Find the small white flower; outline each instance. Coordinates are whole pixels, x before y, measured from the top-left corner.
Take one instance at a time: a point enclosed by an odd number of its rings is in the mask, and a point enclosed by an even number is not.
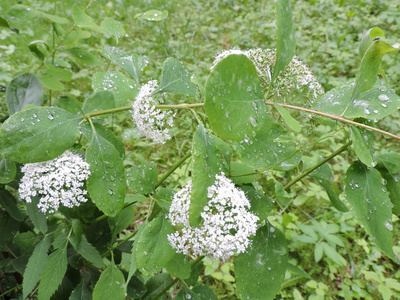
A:
[[[168,239],[172,247],[176,249],[178,253],[200,255],[204,255],[214,259],[219,259],[226,260],[232,255],[244,252],[251,243],[249,237],[255,235],[259,218],[249,211],[250,203],[243,191],[236,188],[232,181],[222,174],[216,176],[215,184],[208,188],[208,194],[209,202],[204,208],[201,214],[203,221],[200,227],[191,227],[189,224],[189,210],[192,184],[190,180],[178,193],[174,195],[168,216],[174,226],[183,226],[183,228],[169,235]]]
[[[133,108],[133,120],[141,134],[157,143],[164,143],[171,138],[168,128],[163,128],[167,125],[171,127],[173,124],[173,113],[169,111],[162,111],[154,106],[164,101],[160,98],[156,100],[153,96],[153,94],[156,90],[158,86],[157,81],[153,80],[142,86],[132,106]]]
[[[276,80],[273,88],[270,92],[272,97],[284,98],[290,95],[295,91],[297,91],[310,97],[311,102],[314,100],[320,95],[324,93],[323,89],[309,68],[296,57],[295,55],[292,60],[279,74]],[[276,49],[264,49],[258,48],[244,51],[236,49],[224,51],[216,56],[211,69],[215,67],[217,63],[226,57],[232,54],[242,54],[247,56],[254,64],[259,75],[262,88],[264,92],[267,92],[271,80],[276,58]]]
[[[84,182],[90,176],[89,164],[84,161],[81,156],[75,154],[70,151],[66,151],[60,156],[52,160],[43,162],[25,164],[21,169],[24,174],[21,180],[19,191],[20,197],[30,204],[32,197],[39,196],[38,208],[45,213],[47,212],[52,213],[58,210],[60,204],[67,207],[71,208],[75,206],[79,206],[81,202],[85,202],[88,200],[84,197],[88,192],[83,188]]]

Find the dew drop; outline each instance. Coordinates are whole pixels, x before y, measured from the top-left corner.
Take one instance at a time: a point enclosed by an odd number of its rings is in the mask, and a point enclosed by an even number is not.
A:
[[[387,230],[392,231],[393,229],[393,227],[391,223],[387,222],[385,222],[384,225]]]

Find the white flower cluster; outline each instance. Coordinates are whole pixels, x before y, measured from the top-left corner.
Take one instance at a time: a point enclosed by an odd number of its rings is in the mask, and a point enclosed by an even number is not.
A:
[[[155,99],[152,94],[156,91],[158,85],[156,80],[153,80],[142,86],[133,104],[133,120],[141,134],[157,143],[164,143],[171,138],[168,128],[164,128],[166,124],[171,127],[173,124],[173,113],[169,111],[162,111],[154,106],[164,101],[161,98]]]
[[[279,74],[276,80],[273,90],[271,90],[271,96],[280,98],[281,97],[285,97],[297,91],[310,97],[311,102],[314,100],[320,95],[324,93],[323,89],[312,73],[310,69],[295,56],[294,56],[292,60]],[[272,49],[251,49],[244,51],[236,49],[228,50],[224,51],[216,56],[212,68],[214,68],[218,62],[232,54],[242,54],[247,56],[254,64],[259,75],[264,93],[268,90],[269,85],[271,81],[273,71],[276,59],[276,50]]]
[[[209,202],[204,208],[201,214],[203,221],[200,228],[189,226],[189,210],[192,184],[190,180],[187,185],[175,194],[170,208],[170,212],[168,216],[173,226],[183,226],[183,228],[168,236],[169,243],[179,253],[199,255],[204,255],[214,259],[219,259],[226,260],[232,255],[245,252],[247,248],[251,243],[249,237],[255,235],[259,218],[249,211],[250,203],[243,191],[236,188],[232,181],[221,174],[216,176],[215,184],[208,188],[208,194]]]
[[[43,162],[25,164],[21,169],[24,174],[19,189],[19,196],[30,204],[32,197],[40,196],[38,207],[44,213],[48,212],[52,213],[58,210],[60,204],[67,207],[71,208],[75,206],[79,206],[81,202],[85,202],[88,200],[84,197],[88,192],[83,188],[84,182],[90,176],[89,164],[84,161],[81,156],[75,154],[70,151],[66,151],[60,156],[52,160]]]

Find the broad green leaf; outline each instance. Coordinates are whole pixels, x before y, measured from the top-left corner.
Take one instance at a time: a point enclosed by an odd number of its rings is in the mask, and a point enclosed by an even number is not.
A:
[[[66,38],[64,42],[65,47],[67,47],[69,48],[73,46],[79,41],[83,39],[87,39],[91,37],[92,36],[90,32],[79,28],[75,28]]]
[[[384,183],[386,183],[386,186],[389,193],[389,197],[392,202],[393,206],[392,211],[394,215],[400,216],[400,153],[387,153],[389,154],[384,154],[377,157],[378,163],[376,167],[381,174],[384,179]]]
[[[124,275],[120,270],[115,264],[113,259],[109,266],[104,270],[96,284],[93,291],[93,300],[102,300],[106,299],[121,300],[126,300],[125,292],[126,294],[126,285]]]
[[[147,65],[148,61],[146,57],[133,53],[126,53],[118,48],[105,45],[107,46],[100,48],[101,54],[105,57],[124,69],[124,70],[130,74],[135,81],[137,86],[139,84],[140,76],[142,71]]]
[[[47,50],[49,50],[49,46],[48,45],[45,41],[40,40],[36,40],[31,42],[30,42],[28,46],[29,49],[35,57],[36,56],[39,60],[43,61],[46,55],[46,53],[42,52],[42,50],[38,48],[38,45],[42,45],[41,44],[47,48]]]
[[[38,78],[34,74],[26,73],[13,78],[7,88],[6,95],[6,102],[9,113],[13,114],[23,109],[24,105],[33,104],[39,106],[43,104],[43,89],[41,84]]]
[[[91,292],[88,287],[89,285],[89,278],[88,276],[84,276],[79,283],[72,292],[69,298],[69,300],[92,300],[92,296]]]
[[[7,246],[12,240],[16,233],[17,233],[20,226],[20,223],[18,222],[13,218],[5,211],[4,210],[0,210],[0,251],[9,251],[9,249]]]
[[[51,64],[46,64],[46,74],[47,74],[56,78],[62,81],[70,81],[72,78],[72,72],[64,67],[57,67]]]
[[[255,182],[255,176],[256,174],[254,168],[252,168],[240,162],[231,162],[228,176],[236,185],[249,184]]]
[[[174,58],[170,57],[165,61],[163,66],[161,78],[159,86],[157,90],[159,92],[169,92],[191,96],[196,96],[197,87],[191,80],[191,75],[184,65],[180,62]]]
[[[374,167],[376,164],[370,151],[371,151],[371,145],[368,145],[366,140],[359,130],[354,126],[351,126],[351,137],[353,142],[352,144],[354,148],[354,150],[359,160],[366,165]]]
[[[396,259],[392,249],[392,229],[393,231],[392,221],[391,202],[385,187],[382,183],[382,178],[380,174],[376,169],[368,168],[360,162],[356,162],[351,165],[346,174],[345,185],[345,194],[348,202],[352,210],[359,221],[364,227],[367,233],[372,236],[379,248],[389,257],[394,260]]]
[[[276,16],[277,38],[277,43],[276,60],[272,77],[272,84],[278,76],[280,71],[288,65],[292,59],[295,53],[296,44],[295,35],[295,30],[289,0],[276,0]]]
[[[65,88],[63,84],[55,77],[51,75],[47,74],[44,74],[40,76],[40,80],[42,84],[46,87],[51,90],[61,91]]]
[[[135,218],[134,210],[130,205],[129,207],[125,207],[117,216],[112,218],[110,216],[108,219],[109,224],[112,231],[112,236],[114,237],[127,227],[131,225]]]
[[[15,23],[21,24],[30,20],[36,17],[40,14],[40,12],[33,8],[28,6],[17,4],[18,5],[13,5],[8,11],[7,13],[8,17],[12,19]]]
[[[125,30],[120,22],[116,21],[113,18],[107,17],[101,22],[100,28],[101,27],[105,33],[114,37],[117,41],[122,37],[124,36],[125,32]]]
[[[58,288],[62,281],[64,277],[65,273],[67,269],[67,243],[65,242],[63,246],[60,247],[56,250],[50,254],[46,262],[40,275],[40,280],[38,292],[38,298],[46,300],[51,298],[51,297]]]
[[[40,107],[18,112],[14,114],[4,122],[0,130],[0,137],[3,141],[3,145],[0,145],[0,153],[7,158],[22,163],[27,163],[50,160],[60,155],[71,147],[79,135],[78,125],[81,118],[62,109],[53,107]]]
[[[52,22],[60,24],[68,24],[70,23],[68,19],[66,18],[55,15],[49,14],[42,12],[41,11],[39,16],[40,16]]]
[[[101,60],[94,55],[81,48],[75,47],[76,48],[71,48],[64,50],[69,53],[75,58],[79,61],[85,63],[96,66],[102,66],[103,64],[102,60]]]
[[[15,178],[16,174],[17,171],[15,162],[9,160],[5,158],[0,158],[0,183],[3,184],[7,183],[11,181]]]
[[[70,237],[70,241],[75,250],[87,260],[92,263],[95,267],[100,268],[106,267],[101,256],[97,249],[89,243],[84,235],[82,235],[80,241],[78,242],[75,236]]]
[[[93,89],[96,91],[111,91],[114,95],[115,103],[117,107],[122,106],[128,105],[132,104],[132,99],[136,98],[137,91],[137,87],[133,79],[128,79],[125,75],[119,72],[115,71],[113,72],[97,72],[93,75],[92,82]]]
[[[288,261],[287,267],[288,271],[290,271],[295,274],[299,275],[305,278],[312,280],[312,277],[301,268],[302,267],[296,266],[294,265],[289,262]]]
[[[58,107],[63,109],[75,115],[80,113],[81,111],[82,103],[72,96],[68,95],[69,96],[62,96],[55,99],[54,104]]]
[[[167,238],[167,235],[176,232],[165,217],[166,216],[159,216],[154,219],[148,224],[146,226],[140,236],[137,244],[136,253],[137,265],[139,270],[146,275],[157,273],[163,268],[167,268],[170,273],[180,278],[184,279],[190,277],[190,264],[184,263],[185,257],[176,253],[176,251],[171,247]],[[181,267],[174,267],[170,262],[181,264]],[[182,263],[180,260],[181,257]]]
[[[114,132],[98,123],[94,123],[94,128],[95,126],[96,133],[105,139],[109,142],[117,149],[120,154],[120,158],[124,158],[125,154],[125,150],[123,142],[121,140]],[[81,124],[79,128],[80,128],[81,132],[85,135],[88,140],[92,140],[92,136],[93,132],[92,128],[89,124],[85,123],[87,124]]]
[[[216,134],[223,138],[238,141],[256,135],[261,128],[265,119],[266,109],[263,92],[259,81],[258,74],[253,63],[244,55],[230,55],[219,62],[213,69],[207,81],[205,89],[205,110],[212,129]]]
[[[24,278],[22,286],[23,288],[23,298],[26,299],[29,293],[34,289],[40,278],[40,276],[48,258],[47,252],[51,244],[50,236],[45,236],[36,246],[32,254],[27,263],[23,278]]]
[[[179,292],[174,299],[175,300],[184,300],[188,299],[197,300],[216,300],[218,299],[214,292],[210,289],[210,287],[204,284],[194,286],[191,290],[186,287],[179,291]]]
[[[37,238],[37,236],[34,232],[30,231],[26,231],[28,232],[19,232],[14,236],[13,241],[17,246],[21,248],[22,251],[25,251],[32,247],[32,246]]]
[[[317,242],[315,245],[314,255],[314,259],[317,263],[322,259],[323,253],[324,252],[323,249],[321,242]]]
[[[249,199],[251,205],[250,210],[258,217],[260,221],[266,220],[268,216],[268,213],[271,211],[272,207],[272,200],[258,191],[251,185],[244,185],[239,188],[244,191],[247,199]]]
[[[237,256],[235,260],[235,271],[238,294],[241,299],[274,299],[276,294],[279,290],[284,279],[287,266],[287,262],[288,258],[286,240],[282,233],[267,222],[265,226],[259,229],[248,251]]]
[[[348,210],[347,206],[340,200],[339,195],[339,191],[337,186],[335,182],[332,182],[323,177],[315,176],[310,176],[315,179],[325,190],[327,194],[329,199],[334,207],[340,211],[343,212],[347,212]]]
[[[168,16],[168,11],[164,10],[165,11],[154,10],[150,10],[143,13],[136,15],[137,18],[146,20],[151,21],[161,21],[167,18]]]
[[[39,198],[37,197],[33,197],[31,202],[26,204],[27,213],[28,213],[30,219],[36,228],[41,232],[45,234],[48,230],[47,221],[47,219],[45,215],[37,206],[39,202]]]
[[[123,162],[117,149],[108,141],[101,136],[97,132],[93,132],[92,138],[89,146],[86,152],[86,160],[90,165],[91,174],[87,182],[87,187],[89,195],[98,208],[108,216],[116,216],[120,211],[124,202],[125,190],[125,180]]]
[[[126,179],[129,190],[141,194],[148,194],[154,192],[157,181],[158,175],[157,164],[150,162],[144,162],[144,163],[136,165],[126,170]]]
[[[279,114],[281,115],[285,122],[288,126],[290,128],[296,132],[300,132],[301,131],[301,127],[299,122],[291,116],[289,112],[282,106],[276,103],[274,103],[274,107],[278,110]]]
[[[72,17],[75,23],[78,27],[90,29],[100,33],[104,33],[104,29],[97,25],[93,18],[89,16],[77,6],[75,4],[72,8]]]
[[[356,78],[356,83],[352,95],[351,100],[359,99],[361,93],[370,89],[374,86],[380,69],[382,57],[384,53],[390,52],[398,50],[378,38],[373,40],[371,44],[368,48],[363,57],[361,62],[361,66]],[[351,106],[351,102],[349,102],[347,107]]]
[[[160,273],[162,274],[157,274],[157,275],[150,278],[146,283],[147,292],[142,296],[142,299],[152,299],[167,287],[171,284],[172,280],[171,275],[167,273]]]
[[[361,57],[362,58],[372,43],[374,39],[378,37],[381,38],[385,37],[385,35],[382,29],[378,27],[374,27],[372,28],[371,28],[367,31],[364,34],[361,40],[359,48],[359,52]]]
[[[10,28],[8,27],[10,27],[7,21],[8,20],[3,19],[5,18],[0,17],[0,27]]]
[[[143,282],[137,277],[133,277],[129,282],[127,288],[127,293],[128,297],[135,299],[140,298],[146,293],[147,289]]]
[[[82,109],[82,110],[85,114],[92,113],[99,111],[115,108],[115,105],[113,93],[108,91],[98,91],[100,92],[96,92],[87,98],[83,104]]]
[[[137,230],[135,237],[135,240],[132,246],[130,263],[128,276],[127,281],[129,282],[133,276],[136,272],[138,268],[137,260],[136,255],[140,237],[143,231],[147,226],[148,225],[148,221],[146,220],[145,222],[141,224]]]
[[[351,98],[355,83],[347,83],[331,90],[320,97],[315,101],[314,108],[317,110],[331,114],[338,115],[342,115],[347,118],[353,119],[354,118],[361,117],[370,120],[379,120],[396,112],[399,107],[400,109],[400,97],[392,92],[389,88],[385,86],[384,82],[377,82],[373,88],[362,93],[355,99],[351,101]]]
[[[222,163],[216,148],[216,144],[210,133],[209,135],[201,124],[193,136],[193,145],[192,149],[193,159],[192,190],[192,194],[189,212],[189,218],[191,226],[198,226],[202,220],[200,215],[203,210],[203,207],[208,203],[207,192],[208,187],[214,184],[215,179],[215,175],[219,174],[222,170]]]
[[[26,218],[22,214],[17,205],[17,203],[14,197],[8,190],[4,189],[0,189],[0,204],[14,220],[21,222]]]
[[[253,137],[247,138],[239,142],[232,142],[233,148],[243,163],[258,170],[264,170],[272,168],[278,168],[283,170],[287,170],[296,167],[301,159],[301,152],[297,150],[297,146],[290,134],[280,125],[275,122],[271,117],[266,116],[264,123],[258,133]]]
[[[73,235],[77,243],[78,244],[79,244],[82,238],[83,232],[83,224],[80,219],[75,218],[71,218],[71,226],[72,224]]]

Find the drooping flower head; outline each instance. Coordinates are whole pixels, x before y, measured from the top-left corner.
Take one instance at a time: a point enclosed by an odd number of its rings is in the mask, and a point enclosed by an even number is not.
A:
[[[294,56],[292,60],[279,74],[270,93],[272,97],[284,98],[290,95],[295,91],[307,96],[313,101],[324,92],[322,87],[318,82],[315,77],[307,66],[299,60],[297,56]],[[216,56],[212,68],[220,61],[226,57],[233,54],[242,54],[247,56],[254,64],[259,75],[262,88],[264,92],[267,92],[271,80],[276,58],[276,49],[259,49],[251,49],[244,51],[236,49],[228,50],[222,52]]]
[[[29,203],[32,202],[32,197],[40,196],[38,207],[42,212],[54,213],[58,209],[60,205],[71,208],[87,201],[85,197],[87,191],[83,188],[85,180],[89,177],[90,173],[89,168],[89,164],[85,162],[81,156],[70,151],[66,151],[60,156],[52,160],[42,162],[25,164],[21,169],[24,174],[21,180],[19,191],[20,198]]]
[[[259,218],[249,211],[250,203],[243,191],[236,188],[232,181],[221,174],[217,176],[214,184],[208,188],[208,194],[209,202],[204,208],[201,214],[203,221],[200,227],[192,227],[189,223],[189,210],[192,184],[191,181],[177,193],[174,195],[168,216],[173,226],[183,227],[174,233],[168,235],[168,239],[172,247],[176,249],[178,253],[200,255],[204,255],[214,259],[219,259],[226,260],[232,255],[245,252],[247,248],[251,243],[250,237],[255,235]]]
[[[160,97],[156,99],[152,94],[157,90],[158,85],[156,80],[153,80],[142,86],[133,104],[133,120],[141,134],[157,143],[164,143],[172,137],[168,134],[170,129],[164,127],[167,125],[171,127],[173,124],[173,113],[169,111],[162,111],[154,106],[164,102]]]

